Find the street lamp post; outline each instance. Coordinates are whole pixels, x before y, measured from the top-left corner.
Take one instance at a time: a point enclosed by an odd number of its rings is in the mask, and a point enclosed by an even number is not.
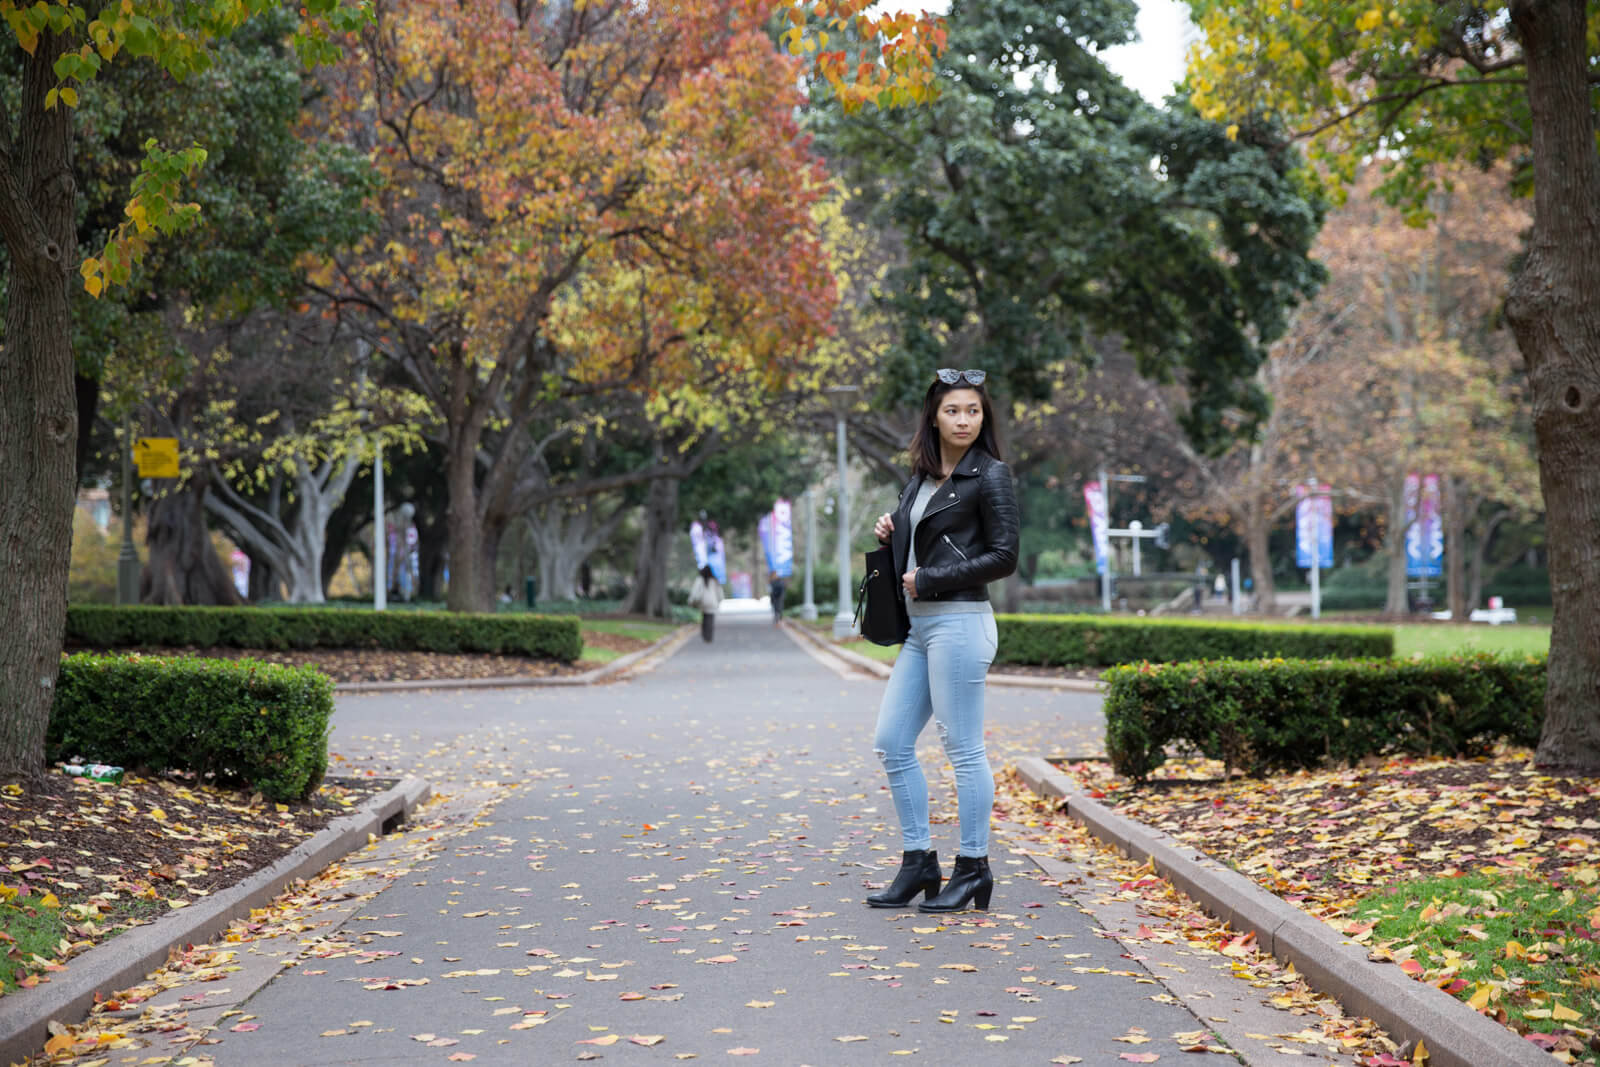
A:
[[[836,448],[839,483],[837,517],[838,521],[837,565],[838,569],[838,598],[833,624],[833,635],[836,640],[848,636],[855,630],[850,600],[851,567],[850,562],[850,504],[849,497],[846,442],[846,414],[850,397],[858,391],[856,386],[835,386],[824,391],[829,395],[836,417]]]
[[[815,544],[816,539],[815,490],[808,487],[805,493],[807,530],[806,535],[806,551],[804,589],[804,602],[801,607],[801,618],[806,621],[814,621],[818,615],[814,599]]]

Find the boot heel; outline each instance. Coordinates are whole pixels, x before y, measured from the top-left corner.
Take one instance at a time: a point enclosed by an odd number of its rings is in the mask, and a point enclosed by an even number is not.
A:
[[[974,893],[973,898],[973,904],[976,909],[981,910],[988,910],[992,891],[992,886],[983,888]]]
[[[941,885],[941,881],[937,880],[930,880],[923,885],[924,900],[931,900],[940,893]]]

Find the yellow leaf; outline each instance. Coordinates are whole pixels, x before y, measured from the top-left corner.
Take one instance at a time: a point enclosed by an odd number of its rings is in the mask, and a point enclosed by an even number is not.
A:
[[[45,111],[53,110],[56,106],[59,93],[58,89],[52,89],[47,92],[44,103]]]
[[[85,278],[85,290],[93,297],[98,297],[104,289],[104,281],[99,275],[90,275]]]
[[[48,908],[59,908],[60,904],[59,900],[53,892],[46,892],[39,900],[40,906]]]
[[[45,1042],[44,1049],[47,1055],[54,1057],[70,1050],[73,1046],[74,1042],[70,1034],[62,1033],[51,1037]]]
[[[1552,1010],[1551,1016],[1554,1021],[1575,1022],[1582,1020],[1585,1017],[1580,1013],[1573,1010],[1558,1002]]]
[[[1226,129],[1226,136],[1231,141],[1237,140],[1238,133],[1240,128],[1238,124],[1230,124]]]
[[[78,96],[76,90],[70,87],[65,87],[59,90],[60,99],[69,107],[76,107],[78,104]]]
[[[1423,1040],[1419,1038],[1417,1046],[1412,1055],[1412,1064],[1416,1067],[1422,1067],[1428,1062],[1430,1055]]]
[[[1382,24],[1384,16],[1382,10],[1373,7],[1361,15],[1356,22],[1356,28],[1362,32],[1368,32]]]

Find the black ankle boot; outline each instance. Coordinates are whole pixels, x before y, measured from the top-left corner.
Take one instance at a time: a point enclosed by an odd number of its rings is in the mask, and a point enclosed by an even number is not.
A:
[[[887,889],[865,898],[869,906],[877,908],[907,908],[920,891],[927,899],[932,900],[939,891],[942,879],[936,850],[912,850],[903,852],[900,869],[892,883]]]
[[[969,857],[957,855],[952,875],[944,889],[938,896],[926,899],[917,906],[920,912],[950,912],[962,910],[970,900],[976,909],[987,910],[990,901],[993,883],[987,857]]]

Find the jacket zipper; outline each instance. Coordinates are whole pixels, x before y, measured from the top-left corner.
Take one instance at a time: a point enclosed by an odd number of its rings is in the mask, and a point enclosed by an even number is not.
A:
[[[948,534],[943,534],[942,537],[946,544],[960,556],[963,561],[968,561],[967,555],[958,548],[949,537]]]

